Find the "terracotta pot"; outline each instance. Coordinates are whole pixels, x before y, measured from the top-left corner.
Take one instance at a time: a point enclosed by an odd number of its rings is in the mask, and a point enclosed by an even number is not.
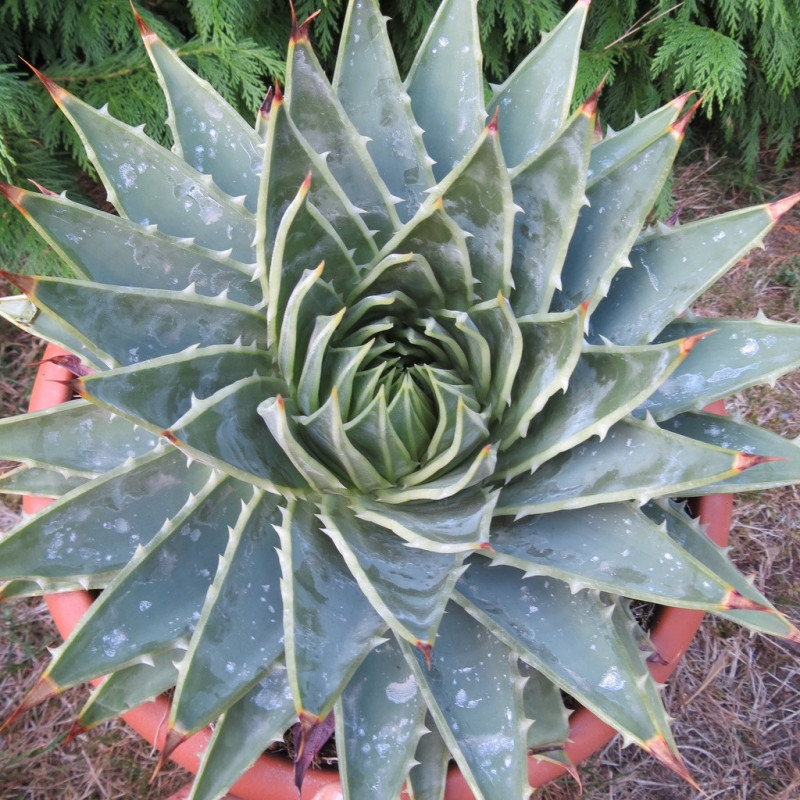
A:
[[[665,607],[660,609],[650,633],[654,644],[665,663],[649,665],[656,681],[664,682],[674,671],[701,624],[704,614],[700,611]],[[240,800],[298,800],[293,778],[293,768],[286,758],[264,755],[230,790]],[[571,715],[568,742],[565,750],[573,762],[577,764],[604,746],[615,736],[617,732],[582,707]],[[51,407],[70,399],[70,390],[66,383],[72,376],[66,369],[46,361],[39,368],[29,407],[33,411]],[[159,748],[163,747],[169,702],[161,697],[124,714],[123,719],[143,737]],[[697,506],[701,521],[713,541],[722,546],[728,543],[732,506],[731,495],[711,495],[699,499]],[[89,592],[71,592],[46,596],[45,600],[61,636],[66,638],[92,603]],[[332,770],[309,770],[304,783],[301,800],[335,800],[339,774]],[[197,772],[201,754],[207,745],[210,733],[206,730],[190,738],[170,755],[173,760],[192,772]],[[532,786],[540,786],[565,773],[564,768],[532,757],[529,761],[529,779]],[[471,800],[472,794],[460,773],[454,768],[448,774],[446,800]],[[38,511],[51,501],[41,498],[25,498],[23,504],[26,514]],[[65,353],[60,349],[50,344],[45,352],[44,359]],[[725,414],[724,404],[720,400],[706,409],[715,413]]]

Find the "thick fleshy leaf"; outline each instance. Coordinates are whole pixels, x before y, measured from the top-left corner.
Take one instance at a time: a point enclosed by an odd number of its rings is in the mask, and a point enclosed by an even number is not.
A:
[[[225,478],[213,477],[202,491],[189,499],[175,517],[167,521],[151,542],[139,550],[83,617],[63,645],[58,648],[42,679],[48,683],[64,688],[139,662],[141,657],[170,644],[178,637],[187,635],[191,630],[228,539],[228,529],[238,518],[242,501],[253,491],[248,485]],[[162,614],[166,603],[173,613]]]
[[[403,199],[396,207],[402,221],[410,219],[424,200],[424,191],[435,184],[430,161],[422,141],[422,132],[412,114],[408,95],[404,91],[386,30],[386,22],[375,0],[348,4],[333,82],[338,98],[350,119],[360,134],[368,138],[367,149],[381,177],[394,196]]]
[[[527,575],[552,576],[570,585],[571,589],[590,588],[647,601],[712,611],[723,610],[730,605],[729,592],[734,588],[730,582],[677,545],[663,529],[655,525],[634,506],[628,503],[599,504],[586,508],[527,517],[515,521],[508,518],[496,519],[492,529],[491,545],[498,555],[493,560],[524,570]]]
[[[156,224],[162,232],[179,237],[191,237],[199,245],[220,250],[230,249],[232,257],[246,264],[254,261],[252,245],[255,232],[254,217],[243,209],[242,200],[236,201],[212,184],[211,178],[197,171],[178,156],[149,139],[140,128],[133,128],[110,116],[106,109],[96,110],[40,75],[48,90],[80,135],[88,154],[105,186],[109,199],[120,213],[143,225]]]
[[[569,378],[580,356],[583,345],[583,327],[585,316],[581,308],[567,313],[518,318],[517,322],[522,338],[523,350],[519,368],[511,390],[511,404],[505,411],[498,427],[502,435],[501,452],[520,438],[526,436],[531,422],[558,390],[566,391],[569,384]]]
[[[74,400],[46,410],[0,420],[0,458],[74,474],[79,473],[90,477],[117,467],[126,459],[138,457],[152,450],[158,443],[158,437],[83,400]]]
[[[23,466],[0,473],[0,493],[12,495],[27,495],[35,497],[47,497],[54,498],[59,497],[87,482],[90,478],[82,475],[72,474],[66,474],[60,471],[31,467]]]
[[[560,689],[552,681],[523,661],[519,661],[518,668],[521,674],[526,680],[523,693],[525,716],[532,721],[527,733],[527,745],[530,750],[539,755],[563,749],[569,733],[569,713],[563,703]]]
[[[524,439],[520,439],[499,455],[496,476],[508,479],[527,471],[533,472],[550,458],[568,450],[596,435],[602,439],[611,426],[637,407],[640,402],[649,396],[684,359],[691,345],[683,340],[661,347],[649,346],[624,348],[587,346],[573,369],[566,391],[553,396],[537,417],[535,427]]]
[[[256,287],[252,282],[252,268],[233,260],[225,253],[217,253],[128,220],[72,202],[64,197],[39,194],[10,187],[4,192],[31,224],[78,276],[104,284],[155,289],[183,290],[192,285],[199,294],[213,297],[223,294],[235,301],[254,305],[260,301]]]
[[[165,434],[174,443],[229,473],[269,489],[273,487],[301,488],[307,485],[303,477],[294,466],[260,415],[259,406],[265,398],[280,390],[280,383],[274,379],[253,377],[236,381],[205,399],[194,402],[190,410]]]
[[[400,643],[437,726],[469,786],[477,797],[501,797],[525,800],[530,792],[527,777],[526,719],[524,715],[522,692],[523,682],[516,668],[516,658],[506,645],[497,639],[480,623],[455,604],[451,604],[447,610],[428,664],[423,655],[406,644]]]
[[[53,343],[70,352],[77,355],[86,363],[101,369],[107,368],[108,356],[95,344],[87,341],[56,317],[48,313],[42,313],[28,298],[17,295],[10,295],[5,297],[0,297],[0,316],[16,326],[45,341]]]
[[[174,51],[169,48],[137,17],[142,37],[167,100],[169,125],[175,140],[175,151],[189,164],[201,173],[211,174],[216,184],[229,195],[236,197],[245,196],[245,207],[254,212],[256,207],[259,178],[263,160],[262,143],[255,131],[219,94],[209,83],[198,76],[184,64]]]
[[[256,249],[259,266],[265,273],[272,256],[272,251],[282,217],[310,172],[311,176],[309,200],[341,238],[348,250],[353,250],[358,262],[369,260],[378,250],[366,224],[361,218],[357,209],[337,182],[326,165],[324,158],[315,152],[290,119],[282,96],[276,96],[270,109],[264,169],[259,197],[258,226]],[[291,159],[283,156],[287,153],[292,153]]]
[[[417,763],[410,771],[406,788],[413,800],[443,800],[446,786],[446,781],[449,762],[449,753],[446,744],[438,730],[429,710],[424,721],[428,732],[421,738],[417,748],[416,759]]]
[[[632,124],[619,131],[607,130],[607,135],[593,145],[586,177],[589,182],[593,183],[599,180],[632,155],[640,150],[662,134],[664,130],[674,123],[692,93],[691,92],[680,96],[642,118],[636,118]]]
[[[728,396],[737,391],[760,383],[773,382],[782,375],[800,365],[800,331],[795,325],[770,321],[761,315],[753,320],[712,319],[690,318],[678,320],[666,327],[656,341],[663,341],[709,331],[715,332],[698,343],[686,360],[670,377],[639,409],[643,412],[648,412],[658,420],[663,420],[683,411],[698,410],[711,402]]]
[[[423,138],[427,151],[434,160],[434,174],[439,181],[466,155],[485,123],[486,113],[484,109],[482,63],[477,14],[475,0],[445,0],[439,7],[416,56],[405,82],[415,119],[424,131]]]
[[[208,346],[242,341],[246,345],[263,340],[263,317],[249,306],[223,299],[205,297],[192,291],[174,292],[103,285],[85,281],[51,278],[29,278],[17,276],[12,281],[25,291],[36,305],[57,316],[79,336],[90,341],[101,341],[108,365],[126,365],[167,354],[177,353],[193,345]]]
[[[370,603],[397,635],[415,645],[433,646],[440,620],[455,583],[462,571],[461,567],[466,551],[458,553],[436,553],[409,546],[392,532],[371,522],[359,518],[341,501],[328,500],[323,507],[322,519],[325,525],[325,531],[332,539]]]
[[[579,48],[590,0],[579,0],[553,31],[544,35],[539,45],[529,53],[507,80],[496,89],[488,110],[490,115],[498,109],[503,154],[509,167],[514,167],[540,151],[558,132],[566,120],[572,98],[578,64]]]
[[[343,688],[366,656],[376,645],[385,624],[366,599],[329,537],[323,532],[314,507],[305,501],[293,501],[285,512],[283,525],[278,528],[281,543],[280,556],[283,575],[281,585],[283,598],[286,659],[292,694],[302,722],[316,722],[327,716]],[[336,649],[328,646],[330,641],[337,641]]]
[[[657,688],[632,638],[617,626],[609,624],[615,615],[615,605],[586,590],[573,594],[566,584],[556,579],[539,577],[519,580],[519,572],[510,567],[491,567],[482,559],[476,559],[458,583],[456,600],[526,661],[627,737],[642,745],[657,736],[671,741],[667,717],[660,700]]]
[[[269,268],[267,318],[270,342],[275,342],[282,327],[288,301],[296,285],[306,272],[315,270],[324,263],[324,277],[342,294],[349,292],[356,283],[358,276],[357,269],[338,234],[307,200],[312,180],[305,180],[281,219],[274,243]]]
[[[176,451],[156,450],[127,463],[76,489],[25,522],[0,541],[0,579],[33,577],[45,587],[65,577],[92,576],[105,582],[130,560],[138,546],[147,544],[162,526],[165,518],[178,512],[192,492],[198,492],[208,482],[210,471],[199,463],[187,466],[185,457]]]
[[[440,198],[426,203],[412,219],[398,231],[369,267],[368,273],[383,259],[394,254],[416,253],[423,257],[432,270],[439,286],[447,300],[447,307],[457,309],[466,308],[472,295],[473,284],[468,247],[465,233],[443,209],[443,202]]]
[[[185,655],[185,641],[182,647],[167,647],[148,656],[138,663],[114,672],[95,689],[79,713],[77,724],[81,730],[90,729],[106,721],[119,716],[141,704],[151,700],[174,686],[178,676],[178,669],[176,665]]]
[[[183,735],[194,733],[215,719],[262,677],[283,651],[282,611],[280,588],[280,569],[277,554],[278,538],[273,526],[280,523],[279,497],[256,492],[231,529],[229,541],[209,591],[186,657],[182,664],[170,716],[169,726]]]
[[[512,268],[514,288],[510,301],[518,316],[548,312],[555,289],[561,288],[560,274],[581,207],[585,204],[585,178],[595,119],[595,108],[593,103],[583,105],[556,139],[542,152],[523,162],[510,174],[514,198],[521,210],[514,221]]]
[[[508,297],[511,287],[512,232],[517,209],[510,181],[500,148],[497,124],[492,121],[464,159],[434,190],[436,195],[441,195],[444,210],[468,236],[466,243],[470,259],[470,265],[476,284],[476,292],[482,300],[494,299],[500,291]]]
[[[599,503],[633,500],[644,502],[650,498],[679,495],[729,477],[744,469],[738,453],[698,442],[662,430],[652,423],[629,419],[613,425],[602,442],[592,439],[548,461],[533,474],[519,476],[501,490],[496,510],[496,514],[521,516],[583,507]],[[606,469],[608,462],[615,465],[613,472]]]
[[[269,744],[276,740],[280,740],[296,715],[285,667],[277,664],[270,673],[266,676],[243,697],[229,708],[219,720],[204,755],[190,795],[190,800],[218,800],[253,763]]]
[[[668,419],[660,424],[662,428],[703,442],[757,456],[765,456],[771,459],[758,464],[725,480],[723,484],[704,487],[703,493],[718,491],[755,491],[800,482],[800,443],[781,437],[763,428],[711,414],[687,412]]]
[[[741,596],[763,607],[762,611],[758,609],[739,608],[713,612],[718,616],[724,617],[753,630],[791,639],[796,642],[800,640],[800,630],[775,608],[763,594],[755,588],[751,580],[742,575],[729,560],[724,549],[714,544],[701,528],[698,522],[690,517],[684,509],[669,501],[657,501],[646,504],[641,510],[657,524],[663,526],[670,537],[695,558],[732,585]]]
[[[629,265],[627,256],[641,229],[649,212],[670,172],[671,166],[682,139],[682,130],[675,125],[669,127],[656,139],[618,164],[604,176],[587,185],[586,195],[590,205],[581,208],[575,230],[569,245],[561,275],[561,288],[553,298],[556,309],[565,310],[590,300],[590,311],[608,291],[612,278],[620,268]]]
[[[777,220],[768,204],[716,216],[680,226],[653,231],[640,239],[628,255],[633,268],[620,270],[613,280],[607,297],[602,300],[591,316],[590,322],[592,335],[605,337],[618,344],[643,344],[653,340],[666,325],[681,315],[698,296],[721,277],[752,248],[759,245]]]
[[[254,375],[268,376],[276,373],[270,354],[263,351],[238,345],[221,345],[202,348],[190,348],[183,352],[162,357],[110,371],[96,373],[79,380],[79,391],[83,396],[124,416],[140,419],[161,431],[170,427],[189,411],[196,400],[203,400],[234,382]]]
[[[380,245],[388,239],[400,223],[390,195],[367,151],[365,140],[359,133],[337,98],[309,43],[306,25],[295,25],[290,42],[287,64],[285,95],[288,113],[301,134],[316,152],[326,154],[326,163],[335,179],[347,189],[348,198],[363,212],[364,220]]]
[[[336,738],[341,780],[346,800],[357,800],[368,797],[377,800],[392,800],[399,796],[402,785],[414,761],[415,752],[421,736],[425,731],[423,724],[425,705],[414,674],[394,641],[390,639],[371,651],[347,685],[336,707]]]

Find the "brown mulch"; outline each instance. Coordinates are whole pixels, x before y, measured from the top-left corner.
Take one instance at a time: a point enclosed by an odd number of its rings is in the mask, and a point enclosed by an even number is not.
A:
[[[690,771],[706,794],[700,795],[637,748],[622,749],[618,740],[580,766],[584,794],[569,778],[554,782],[536,795],[543,800],[698,800],[702,797],[723,800],[797,800],[800,796],[800,647],[746,632],[724,621],[707,619],[665,692],[665,703],[675,718],[674,734]],[[111,723],[66,745],[59,744],[86,695],[78,688],[38,708],[0,734],[0,796],[5,800],[111,800],[117,798],[167,798],[188,781],[181,769],[170,766],[149,786],[155,760],[150,748],[121,723]],[[737,498],[730,556],[795,621],[800,620],[800,492],[795,487]],[[760,308],[773,319],[797,322],[800,315],[800,208],[786,214],[768,237],[766,250],[754,250],[696,306],[699,313],[712,316],[753,316]],[[30,600],[0,603],[0,719],[4,718],[32,683],[58,637],[41,604]],[[728,410],[788,437],[800,436],[800,373],[783,377],[774,389],[758,387],[732,399]],[[683,221],[754,203],[752,195],[729,189],[722,191],[714,175],[727,166],[708,157],[680,170],[674,184]],[[0,401],[21,407],[37,353],[28,338],[0,328]],[[800,191],[800,171],[790,175],[766,175],[760,182],[767,200]],[[15,510],[0,506],[0,530],[13,524]]]

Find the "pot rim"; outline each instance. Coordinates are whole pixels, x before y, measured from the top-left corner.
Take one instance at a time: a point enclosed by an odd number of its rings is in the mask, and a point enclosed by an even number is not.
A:
[[[701,624],[705,612],[661,606],[649,635],[661,659],[648,665],[656,681],[663,682],[674,672]],[[291,763],[282,756],[263,754],[231,789],[231,793],[242,800],[264,800],[264,786],[269,787],[269,800],[298,800]],[[28,411],[44,410],[70,400],[72,373],[47,359],[66,354],[62,348],[49,343],[37,372]],[[566,754],[575,765],[601,749],[616,735],[616,731],[582,706],[570,715]],[[122,719],[140,735],[159,749],[163,749],[169,708],[167,699],[161,696],[122,715]],[[710,538],[720,546],[728,545],[733,503],[731,494],[716,494],[698,498],[697,504],[700,520]],[[46,595],[45,602],[61,636],[65,639],[91,605],[92,597],[87,590]],[[171,753],[170,758],[193,773],[197,772],[202,754],[210,738],[210,730],[206,729],[189,738]],[[313,800],[324,787],[338,782],[338,771],[334,769],[308,770],[299,800]],[[529,780],[532,787],[538,787],[564,774],[567,767],[529,756]],[[455,766],[448,772],[446,800],[468,800],[472,795],[465,780]],[[40,510],[53,501],[46,498],[25,497],[22,502],[25,513],[30,514]],[[724,402],[718,401],[705,408],[709,412],[725,415]]]

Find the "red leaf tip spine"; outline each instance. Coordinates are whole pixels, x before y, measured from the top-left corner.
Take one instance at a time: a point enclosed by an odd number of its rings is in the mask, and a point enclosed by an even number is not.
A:
[[[767,209],[772,219],[776,221],[784,214],[796,205],[800,200],[800,192],[798,192],[785,198],[771,203],[767,205]]]
[[[142,38],[146,42],[157,38],[156,34],[148,25],[138,12],[131,1],[131,8]]]

